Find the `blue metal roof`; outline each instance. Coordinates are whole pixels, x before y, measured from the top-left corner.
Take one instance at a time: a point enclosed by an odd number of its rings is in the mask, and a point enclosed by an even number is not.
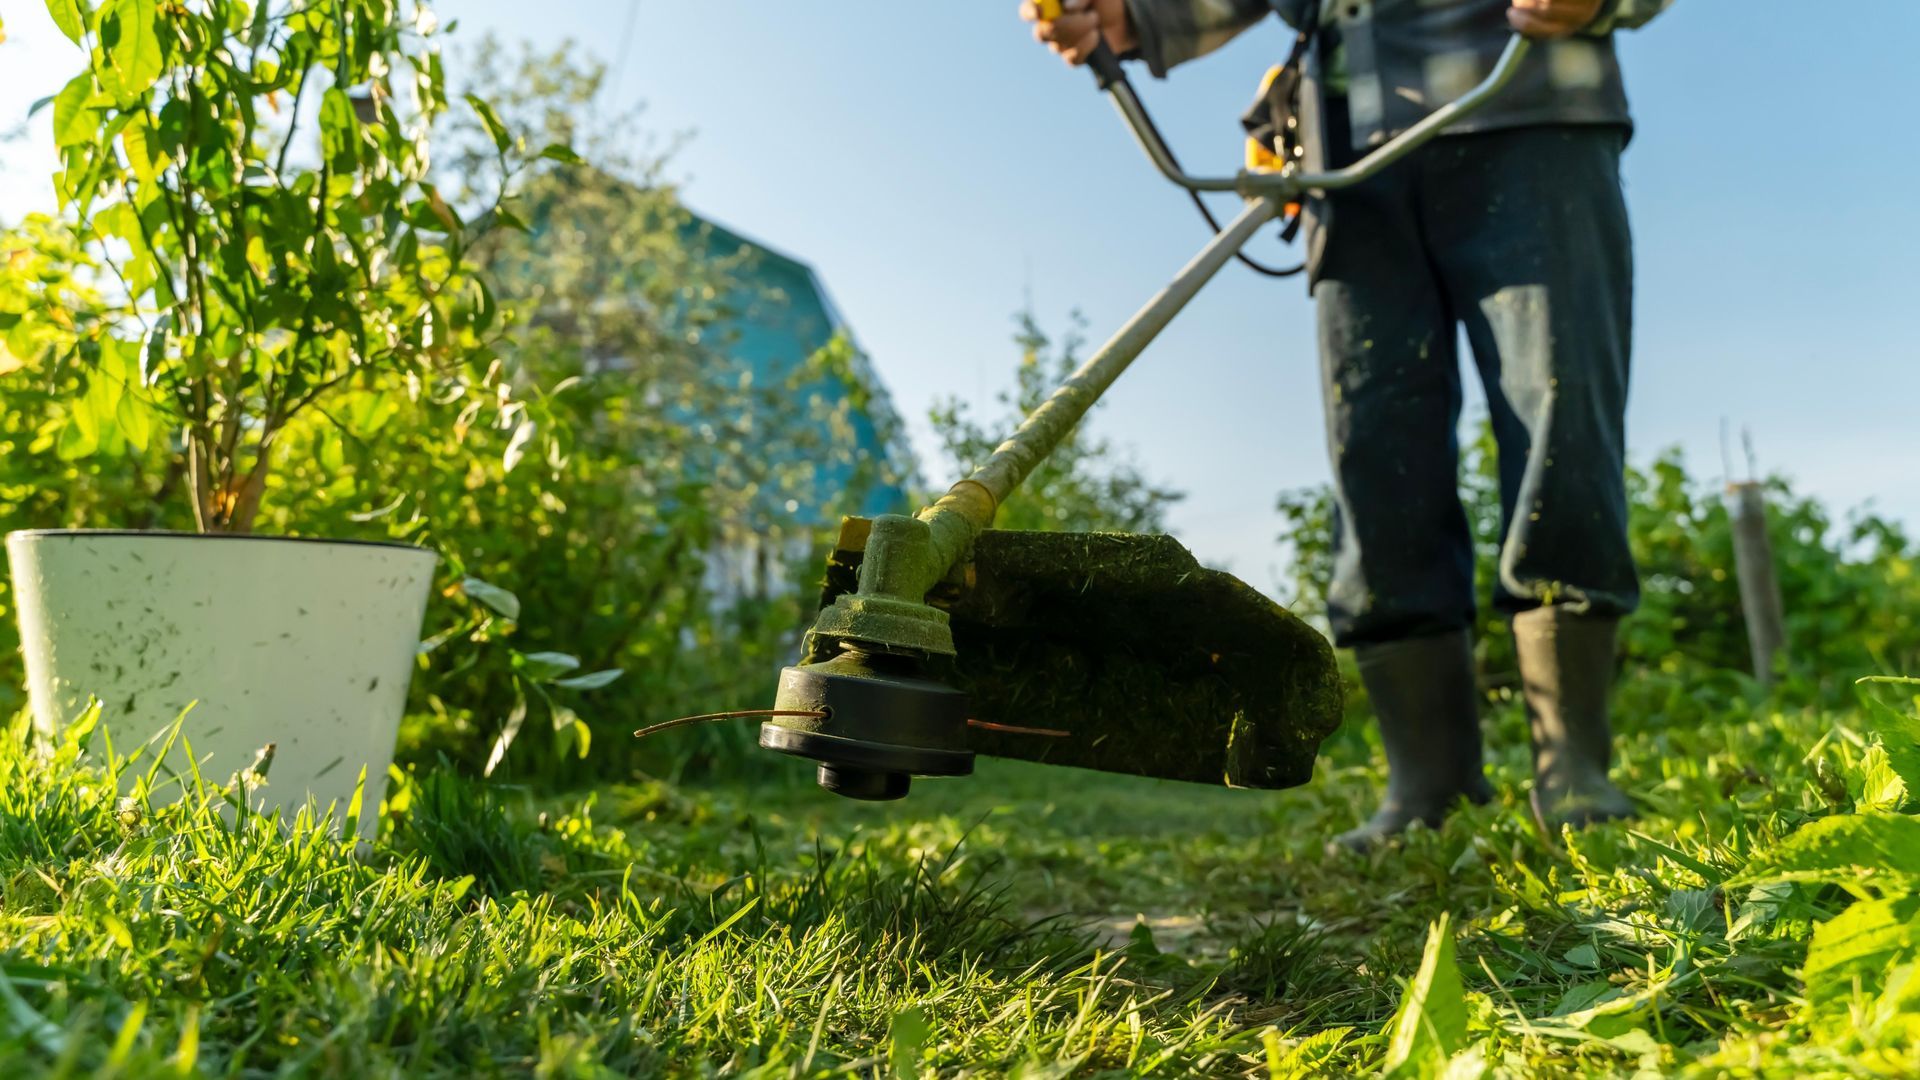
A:
[[[685,230],[689,243],[702,245],[711,258],[730,261],[739,287],[727,306],[737,313],[721,325],[721,354],[751,370],[755,380],[771,386],[784,382],[839,335],[853,336],[822,282],[810,264],[695,213]],[[867,490],[839,505],[864,515],[905,511],[915,466],[899,419],[884,388],[856,344],[853,360],[865,407],[849,410],[848,422],[857,444],[852,450],[858,460],[817,463],[814,484],[822,493],[840,493],[856,482],[867,482]],[[845,403],[854,389],[838,379],[822,378],[803,387],[829,405]],[[819,525],[833,524],[834,510],[821,504],[794,510],[800,521]]]

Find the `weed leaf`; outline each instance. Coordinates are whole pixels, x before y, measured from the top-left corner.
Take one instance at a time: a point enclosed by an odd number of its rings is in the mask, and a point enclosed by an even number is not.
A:
[[[1902,712],[1867,694],[1861,694],[1868,704],[1862,718],[1868,729],[1879,737],[1888,769],[1901,780],[1908,797],[1920,791],[1920,713]],[[1865,685],[1897,685],[1911,688],[1917,684],[1913,679],[1876,677],[1860,680]]]
[[[580,668],[580,660],[569,654],[548,651],[523,654],[521,658],[526,676],[539,683]]]
[[[88,16],[87,10],[79,0],[48,0],[47,7],[52,20],[64,36],[77,45],[82,44]]]
[[[922,1008],[912,1006],[895,1013],[890,1024],[889,1035],[888,1061],[894,1075],[909,1080],[917,1080],[920,1074],[919,1064],[923,1049],[932,1029]]]
[[[1885,743],[1874,743],[1863,756],[1860,765],[1860,790],[1857,807],[1863,811],[1878,811],[1899,812],[1907,802],[1910,792],[1907,781],[1895,765]]]
[[[525,696],[518,696],[491,749],[482,774],[490,777],[502,760],[518,734],[526,719],[528,712],[528,704]]]
[[[602,688],[622,677],[623,669],[605,669],[583,675],[553,680],[553,685],[569,689],[582,690],[590,690]]]
[[[1390,1026],[1391,1036],[1383,1072],[1384,1077],[1412,1077],[1425,1080],[1442,1075],[1450,1059],[1466,1040],[1467,1014],[1464,990],[1456,962],[1450,914],[1445,914],[1431,928],[1419,972],[1408,988]]]
[[[1757,858],[1727,885],[1732,888],[1782,881],[1818,883],[1883,882],[1895,886],[1920,882],[1920,818],[1886,813],[1865,813],[1825,818],[1803,827]]]
[[[489,608],[507,619],[518,620],[521,612],[521,603],[514,593],[477,578],[469,577],[462,581],[460,588],[465,595]]]
[[[1920,893],[1891,899],[1857,902],[1815,929],[1804,970],[1808,1001],[1817,1010],[1852,997],[1856,984],[1863,990],[1875,991],[1884,984],[1889,967],[1898,960],[1911,959],[1920,948]]]

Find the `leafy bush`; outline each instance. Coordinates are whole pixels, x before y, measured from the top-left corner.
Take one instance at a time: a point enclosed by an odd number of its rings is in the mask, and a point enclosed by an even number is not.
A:
[[[86,386],[54,423],[62,458],[144,451],[157,439],[168,452],[197,527],[206,531],[251,531],[287,426],[336,397],[354,380],[401,372],[438,392],[487,369],[498,306],[465,257],[480,231],[464,222],[429,179],[433,125],[449,104],[431,7],[370,0],[255,7],[239,0],[163,5],[156,0],[117,0],[99,7],[63,1],[49,6],[58,27],[93,58],[50,102],[53,134],[63,162],[55,190],[85,258],[74,263],[101,282],[92,296],[110,301],[71,309],[44,292],[13,315],[8,348],[25,367],[76,367]],[[491,130],[504,172],[513,146],[483,101],[469,101]]]

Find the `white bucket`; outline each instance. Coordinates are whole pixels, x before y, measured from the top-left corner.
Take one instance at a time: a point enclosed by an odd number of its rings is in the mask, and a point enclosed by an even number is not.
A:
[[[403,545],[267,537],[107,531],[26,531],[7,536],[34,726],[54,737],[98,698],[116,750],[123,755],[165,730],[192,704],[183,729],[206,780],[219,785],[254,762],[262,746],[276,744],[267,783],[248,799],[259,809],[298,809],[310,797],[344,817],[363,768],[367,779],[360,809],[361,836],[371,836],[404,708],[436,560],[432,551]],[[177,745],[167,764],[184,774],[187,760]]]

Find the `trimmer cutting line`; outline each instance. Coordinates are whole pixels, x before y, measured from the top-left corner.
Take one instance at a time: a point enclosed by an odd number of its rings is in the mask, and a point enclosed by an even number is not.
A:
[[[1196,197],[1213,192],[1237,192],[1247,203],[1176,277],[1026,419],[980,467],[919,514],[846,519],[828,563],[821,610],[805,641],[802,663],[784,669],[760,745],[817,762],[820,786],[847,797],[880,801],[906,796],[912,776],[968,775],[978,754],[1237,787],[1284,788],[1307,782],[1319,744],[1339,723],[1343,691],[1329,642],[1298,618],[1227,573],[1205,569],[1171,537],[991,530],[996,511],[1195,295],[1263,228],[1297,213],[1307,199],[1363,182],[1398,161],[1498,95],[1517,73],[1529,43],[1515,36],[1483,83],[1345,169],[1309,173],[1282,142],[1284,132],[1235,177],[1189,176],[1171,152],[1112,52],[1103,43],[1089,63],[1095,77],[1162,176]]]

